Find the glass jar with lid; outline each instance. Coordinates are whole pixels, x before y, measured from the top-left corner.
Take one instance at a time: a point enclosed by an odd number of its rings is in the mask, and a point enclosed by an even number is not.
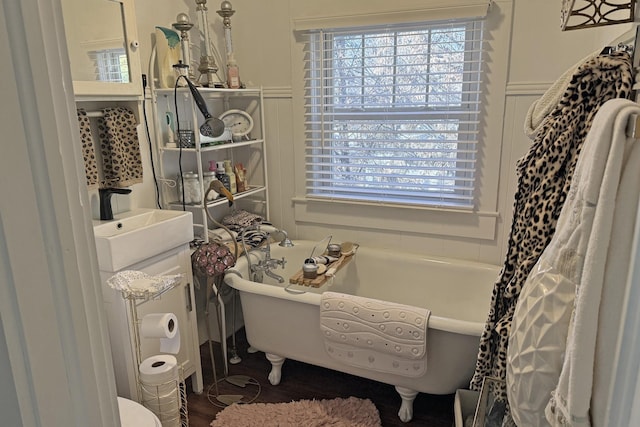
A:
[[[196,204],[201,202],[202,198],[200,183],[198,176],[195,172],[183,172],[182,181],[178,175],[178,195],[179,201],[188,204]],[[184,201],[183,199],[182,182],[183,180],[184,186]]]

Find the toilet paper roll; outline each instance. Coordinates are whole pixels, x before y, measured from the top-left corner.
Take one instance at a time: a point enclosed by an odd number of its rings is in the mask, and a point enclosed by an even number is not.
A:
[[[152,356],[144,360],[140,365],[139,370],[139,374],[142,396],[142,403],[155,414],[157,415],[161,422],[163,427],[180,427],[180,411],[181,403],[179,389],[179,374],[177,361],[174,356],[165,354]]]
[[[172,381],[176,381],[179,379],[178,372],[178,366],[177,359],[172,355],[163,354],[151,356],[143,360],[139,367],[140,380],[145,384],[152,385],[160,385]]]
[[[177,333],[178,327],[176,315],[172,313],[152,313],[144,316],[141,323],[141,332],[142,336],[150,338],[172,338]]]
[[[164,353],[178,354],[180,347],[180,337],[178,321],[174,313],[152,313],[144,316],[141,323],[140,332],[142,337],[149,338],[160,338],[160,351]]]

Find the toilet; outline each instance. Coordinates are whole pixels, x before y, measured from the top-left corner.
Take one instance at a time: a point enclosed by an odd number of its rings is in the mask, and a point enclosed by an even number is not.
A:
[[[157,416],[151,411],[140,404],[131,400],[120,397],[117,397],[121,424],[122,427],[163,427]]]

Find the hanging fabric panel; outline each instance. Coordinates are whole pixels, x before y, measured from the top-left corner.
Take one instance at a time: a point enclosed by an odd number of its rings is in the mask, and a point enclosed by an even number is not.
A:
[[[481,390],[483,379],[487,376],[505,380],[507,347],[513,315],[521,289],[531,270],[553,237],[557,221],[568,192],[581,148],[598,108],[612,98],[630,98],[633,77],[630,55],[625,52],[616,52],[610,55],[601,55],[587,61],[577,69],[559,104],[544,120],[540,130],[528,152],[517,164],[518,182],[514,205],[512,225],[504,264],[493,290],[489,314],[480,343],[476,369],[470,385],[473,390]],[[506,403],[504,384],[495,390],[496,398]]]

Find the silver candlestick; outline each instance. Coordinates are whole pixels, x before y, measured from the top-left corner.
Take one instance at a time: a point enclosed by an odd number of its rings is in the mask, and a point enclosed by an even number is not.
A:
[[[190,22],[189,16],[185,13],[179,13],[176,18],[176,22],[172,24],[173,28],[180,31],[181,39],[182,63],[188,66],[187,77],[194,82],[195,78],[191,65],[189,36],[188,31],[195,25]]]
[[[227,56],[232,55],[233,51],[231,35],[231,24],[230,17],[235,13],[230,2],[225,0],[221,3],[220,10],[217,11],[217,14],[223,18],[224,34],[225,40],[225,44]]]

